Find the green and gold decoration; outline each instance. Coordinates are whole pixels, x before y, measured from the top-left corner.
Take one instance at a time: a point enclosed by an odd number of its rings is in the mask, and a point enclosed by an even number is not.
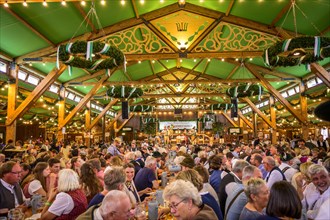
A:
[[[274,45],[266,49],[263,55],[264,60],[266,65],[271,67],[278,66],[294,66],[303,64],[304,65],[308,65],[311,63],[323,60],[325,58],[330,57],[330,37],[322,37],[316,36],[314,37],[310,36],[307,37],[299,37],[288,39],[278,42]]]
[[[124,54],[117,47],[104,43],[97,41],[76,41],[76,42],[63,45],[59,45],[57,52],[57,67],[59,67],[59,61],[63,62],[69,66],[69,74],[71,75],[71,67],[83,68],[91,71],[96,71],[104,69],[107,70],[107,74],[110,75],[110,70],[123,64],[124,64],[124,71],[126,71],[126,60]]]
[[[263,87],[260,85],[252,85],[248,83],[249,84],[241,85],[229,88],[226,92],[226,94],[232,98],[240,98],[254,96],[258,96],[258,99],[259,101],[263,92]]]

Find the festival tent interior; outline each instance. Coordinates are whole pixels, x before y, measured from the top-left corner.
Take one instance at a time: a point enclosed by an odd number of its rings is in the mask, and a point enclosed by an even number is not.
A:
[[[238,134],[248,138],[255,137],[260,133],[269,134],[273,142],[283,134],[302,134],[305,139],[310,134],[329,128],[329,122],[315,116],[314,109],[320,104],[328,100],[330,95],[330,2],[326,0],[115,0],[0,0],[0,134],[3,139],[25,139],[29,136],[86,138],[98,141],[131,133],[130,141],[143,134],[155,134],[163,128],[165,122],[194,121],[199,133],[223,131],[223,135]],[[209,120],[213,123],[208,129]]]

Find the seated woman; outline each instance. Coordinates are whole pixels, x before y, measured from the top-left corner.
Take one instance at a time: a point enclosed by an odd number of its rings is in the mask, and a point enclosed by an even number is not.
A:
[[[275,183],[274,183],[270,191],[269,201],[267,205],[266,212],[267,216],[261,216],[256,220],[285,220],[300,219],[302,215],[302,205],[297,192],[293,186],[289,182],[285,181],[280,181]]]
[[[187,170],[179,172],[175,179],[179,180],[179,179],[191,182],[197,189],[199,193],[201,196],[202,202],[212,208],[215,213],[216,213],[217,217],[216,219],[222,220],[223,218],[222,212],[221,212],[219,204],[212,195],[208,192],[202,192],[203,186],[203,182],[202,178],[198,173],[197,171],[190,169]]]
[[[251,219],[255,219],[260,216],[263,215],[262,210],[267,206],[269,195],[269,190],[264,180],[257,178],[251,178],[246,184],[244,190],[248,200],[248,202],[245,206],[242,211],[239,219],[242,220]]]
[[[129,197],[133,207],[134,207],[136,203],[141,203],[140,196],[144,194],[152,191],[152,189],[151,188],[147,188],[138,192],[136,188],[133,180],[135,172],[135,167],[132,163],[128,163],[123,166],[126,176],[125,187],[124,185],[124,190]]]
[[[81,167],[84,162],[80,157],[72,157],[71,160],[71,169],[75,171],[79,176],[81,173]]]
[[[190,182],[182,180],[176,180],[166,186],[163,196],[168,203],[169,208],[172,214],[176,219],[181,220],[189,219],[190,220],[218,219],[218,218],[214,211],[207,205],[203,204],[201,197],[198,192],[197,188]]]
[[[88,204],[92,198],[98,193],[102,191],[103,189],[102,185],[99,179],[97,178],[96,173],[95,173],[91,164],[87,162],[82,165],[81,168],[80,183],[81,181],[82,188],[87,198]]]
[[[30,175],[25,178],[24,180],[21,184],[23,191],[24,194],[26,198],[31,198],[33,194],[38,194],[43,196],[47,196],[46,179],[46,177],[50,174],[50,170],[47,162],[39,162],[35,167]]]
[[[87,207],[87,199],[83,191],[80,189],[79,178],[76,172],[70,169],[64,169],[59,172],[58,186],[56,191],[56,188],[50,192],[49,197],[46,203],[41,215],[41,219],[46,220],[51,220],[56,218],[56,220],[61,220],[66,219],[64,220],[74,219],[81,214],[86,211]]]

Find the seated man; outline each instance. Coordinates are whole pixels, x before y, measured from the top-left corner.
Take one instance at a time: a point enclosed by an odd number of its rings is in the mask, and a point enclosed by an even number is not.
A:
[[[126,176],[124,172],[123,168],[119,167],[113,167],[112,169],[105,172],[104,179],[104,187],[103,191],[95,195],[90,202],[88,206],[89,207],[98,204],[102,202],[104,198],[107,193],[113,190],[123,190],[126,179]]]
[[[9,210],[17,207],[22,205],[24,203],[24,199],[25,199],[20,186],[19,183],[22,170],[19,164],[13,161],[10,161],[3,163],[0,169],[0,216],[7,216],[7,214]]]
[[[145,167],[140,170],[136,175],[134,181],[137,191],[140,191],[145,189],[149,187],[150,188],[158,189],[159,185],[156,174],[157,165],[157,161],[155,157],[150,156],[146,159],[145,163]],[[141,200],[142,202],[146,196],[148,195],[144,194],[140,196]]]
[[[330,177],[328,171],[323,166],[314,164],[309,167],[308,172],[310,176],[312,181],[305,189],[303,193],[304,197],[302,201],[303,208],[307,211],[307,215],[308,219],[315,219],[316,216],[321,206],[326,200],[330,198]]]
[[[115,219],[127,220],[134,216],[131,213],[131,203],[129,198],[125,192],[117,190],[112,190],[107,193],[103,200],[101,204],[92,206],[85,212],[79,216],[78,216],[77,220],[93,219],[98,220],[117,220]]]

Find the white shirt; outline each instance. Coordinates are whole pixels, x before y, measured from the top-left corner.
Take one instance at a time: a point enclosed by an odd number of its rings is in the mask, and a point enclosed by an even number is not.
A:
[[[64,214],[68,214],[73,210],[74,206],[74,202],[71,196],[68,194],[64,192],[61,192],[57,194],[55,199],[53,203],[49,208],[48,211],[53,214],[57,216],[60,216]]]
[[[284,173],[285,176],[287,181],[291,183],[293,175],[299,171],[293,168],[289,165],[284,162],[283,161],[279,167],[279,169],[283,171],[284,168],[289,167]]]
[[[34,195],[36,191],[37,191],[41,188],[42,188],[41,182],[38,180],[34,180],[29,183],[28,192],[30,195]]]
[[[317,189],[313,183],[310,183],[305,189],[303,193],[304,197],[303,201],[302,199],[302,203],[303,207],[307,210],[307,217],[310,219],[315,219],[316,216],[320,208],[324,201],[330,198],[330,187],[322,194],[321,195],[318,189]]]
[[[318,213],[315,219],[315,220],[319,220],[330,219],[330,198],[328,198],[328,199],[324,201],[319,209]]]
[[[277,170],[273,170],[273,171],[268,173],[266,177],[266,181],[268,176],[269,176],[268,181],[265,182],[267,182],[266,184],[269,189],[271,189],[272,185],[276,182],[284,180],[283,179],[283,177],[281,173]]]

